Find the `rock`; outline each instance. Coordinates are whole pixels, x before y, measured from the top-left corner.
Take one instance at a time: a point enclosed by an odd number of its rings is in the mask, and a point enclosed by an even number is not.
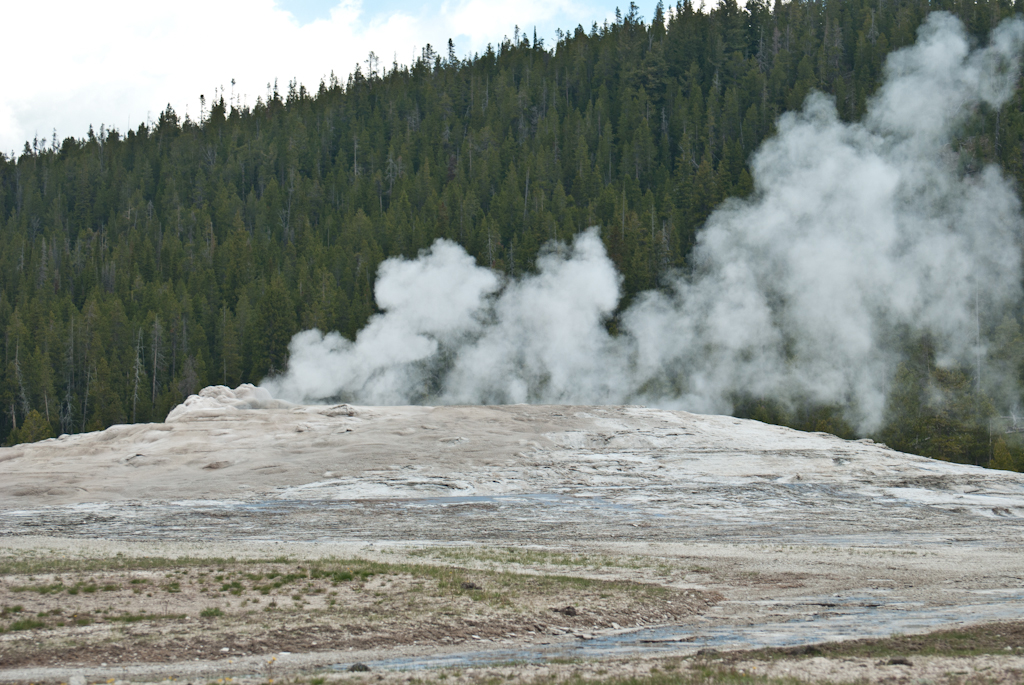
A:
[[[787,650],[787,653],[794,655],[806,655],[813,656],[820,655],[821,653],[820,649],[813,645],[804,645],[806,646],[795,647]]]
[[[371,670],[365,663],[358,662],[351,665],[346,671],[353,672],[367,672]]]
[[[210,470],[217,470],[231,466],[233,464],[229,461],[215,461],[217,462],[212,462],[203,467],[203,469]]]
[[[80,675],[75,675],[70,677],[68,681],[68,685],[86,685],[87,682],[84,676]]]
[[[341,404],[339,405],[335,405],[324,409],[320,411],[321,414],[328,417],[337,417],[342,416],[351,417],[356,415],[356,411],[355,408],[347,404]]]

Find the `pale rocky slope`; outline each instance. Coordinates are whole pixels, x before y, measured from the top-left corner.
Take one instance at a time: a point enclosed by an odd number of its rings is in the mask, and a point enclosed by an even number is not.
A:
[[[1024,475],[940,462],[891,450],[868,440],[846,441],[827,434],[810,434],[748,420],[635,407],[499,406],[386,407],[300,406],[274,400],[264,390],[245,385],[235,390],[215,385],[190,398],[159,424],[119,425],[100,431],[0,449],[0,509],[139,500],[221,499],[353,500],[551,494],[629,504],[651,513],[702,511],[718,522],[801,519],[804,507],[827,508],[853,525],[857,517],[922,511],[992,519],[1024,517]]]

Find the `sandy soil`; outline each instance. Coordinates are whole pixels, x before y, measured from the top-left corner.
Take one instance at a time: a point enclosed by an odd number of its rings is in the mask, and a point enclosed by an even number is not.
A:
[[[516,679],[629,675],[671,665],[693,675],[709,667],[840,682],[899,682],[901,678],[968,678],[961,672],[999,674],[992,682],[1013,682],[1020,667],[1015,644],[1007,654],[970,657],[968,667],[940,656],[914,657],[914,667],[832,656],[709,665],[697,652],[802,645],[1024,617],[1023,527],[1024,477],[905,455],[867,441],[848,441],[735,419],[631,407],[303,407],[284,404],[245,387],[208,389],[175,411],[164,424],[125,426],[0,450],[0,650],[0,681],[65,682],[68,677],[145,679],[181,674],[267,678],[267,668],[295,674],[359,660],[371,663],[378,675],[403,666],[442,666],[444,654],[462,664],[460,677],[491,678],[464,655],[501,660],[581,659],[590,666],[548,664],[516,670]],[[553,612],[572,605],[577,616]]]
[[[350,561],[249,561],[244,563],[197,559],[180,562],[115,558],[104,564],[65,564],[63,572],[7,573],[0,588],[0,606],[12,629],[0,637],[0,662],[6,669],[34,666],[94,666],[142,662],[178,662],[298,652],[388,650],[397,647],[436,643],[443,645],[548,643],[557,636],[591,640],[594,632],[621,630],[620,625],[647,621],[682,622],[702,613],[721,597],[712,592],[666,589],[658,585],[503,572],[473,571],[435,565]]]

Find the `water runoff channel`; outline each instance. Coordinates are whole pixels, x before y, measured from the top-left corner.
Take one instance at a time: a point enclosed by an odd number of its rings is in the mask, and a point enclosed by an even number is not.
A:
[[[372,669],[401,670],[478,667],[511,662],[541,663],[552,660],[626,657],[653,654],[691,654],[703,650],[731,650],[792,647],[863,638],[882,638],[897,634],[916,634],[945,627],[1019,618],[1024,612],[1024,588],[1010,588],[1003,590],[978,591],[978,603],[953,607],[927,608],[912,602],[886,603],[884,598],[868,595],[854,595],[843,597],[812,597],[784,602],[788,607],[798,604],[806,608],[820,608],[816,615],[786,621],[744,625],[720,625],[695,629],[690,626],[665,626],[619,631],[609,634],[577,636],[572,641],[547,643],[511,649],[487,649],[434,655],[406,657],[367,662]],[[346,670],[353,664],[339,663],[333,669]]]

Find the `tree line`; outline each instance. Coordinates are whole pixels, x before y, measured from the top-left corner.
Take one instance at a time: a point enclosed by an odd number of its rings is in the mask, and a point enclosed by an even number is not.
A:
[[[316,327],[353,336],[375,311],[372,289],[377,265],[390,255],[414,256],[440,236],[458,241],[483,265],[514,275],[531,269],[540,246],[552,239],[569,240],[586,226],[599,225],[609,254],[624,277],[624,308],[638,292],[662,286],[667,272],[687,268],[696,233],[717,203],[753,190],[747,162],[783,112],[799,107],[812,88],[833,94],[842,118],[856,121],[879,84],[887,52],[913,43],[924,15],[938,8],[955,13],[979,40],[1021,6],[1002,0],[855,0],[775,2],[725,0],[710,10],[683,1],[668,10],[659,1],[648,23],[635,3],[609,23],[560,32],[555,47],[519,31],[471,58],[459,59],[451,41],[442,54],[428,45],[413,65],[384,64],[372,53],[343,83],[333,76],[313,91],[293,80],[283,92],[275,84],[249,108],[218,89],[195,121],[170,108],[135,130],[89,129],[87,136],[32,140],[14,159],[0,155],[0,327],[5,335],[0,377],[0,441],[8,444],[136,421],[160,421],[182,398],[208,384],[254,382],[287,365],[287,343],[296,331]],[[967,369],[938,368],[925,340],[906,353],[880,437],[895,447],[946,459],[1012,468],[1024,465],[1024,450],[1012,434],[992,429],[997,412]],[[999,112],[981,112],[959,141],[966,172],[994,160],[1016,179],[1024,178],[1024,104],[1019,93]],[[852,435],[838,407],[786,408],[765,398],[737,398],[737,414],[802,428]],[[1021,312],[1005,312],[998,351],[1022,366]]]

